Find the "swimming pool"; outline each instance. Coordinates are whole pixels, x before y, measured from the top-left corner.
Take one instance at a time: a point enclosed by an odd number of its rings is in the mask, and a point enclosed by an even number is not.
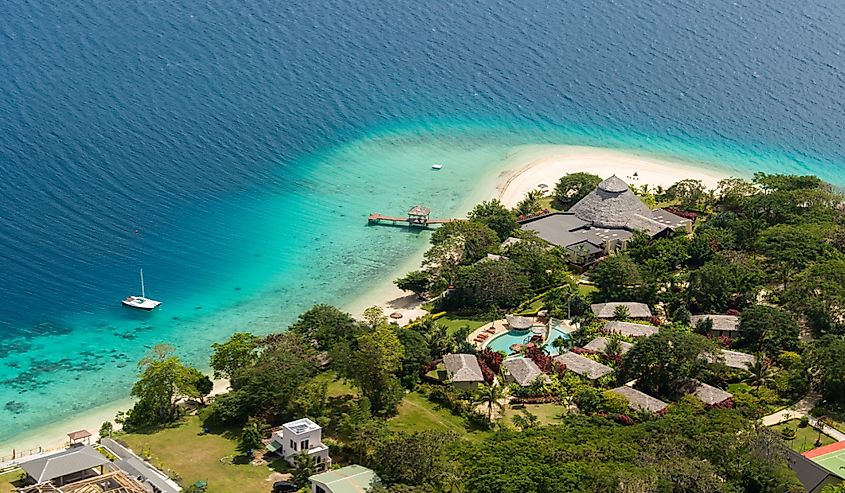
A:
[[[496,351],[501,351],[507,354],[512,354],[510,346],[514,344],[523,344],[528,342],[533,334],[531,331],[509,331],[496,336],[487,344],[486,348]],[[550,332],[549,344],[547,345],[547,349],[551,355],[558,355],[558,350],[551,345],[551,342],[560,337],[568,339],[570,335],[557,327],[553,327]]]

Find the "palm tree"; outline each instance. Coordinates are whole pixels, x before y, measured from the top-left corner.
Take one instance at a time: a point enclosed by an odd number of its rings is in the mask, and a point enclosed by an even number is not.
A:
[[[609,360],[616,360],[622,353],[622,349],[621,342],[617,339],[611,339],[607,341],[604,350],[604,356]]]
[[[503,404],[500,402],[503,395],[503,387],[495,384],[495,382],[485,386],[481,392],[477,401],[473,403],[473,406],[478,406],[486,403],[488,422],[492,422],[493,408],[498,407],[500,411],[504,410]]]
[[[552,347],[556,349],[558,353],[561,353],[563,349],[567,348],[567,342],[564,338],[559,336],[551,342]]]
[[[765,385],[773,380],[773,373],[769,361],[761,354],[756,354],[754,363],[749,363],[747,366],[750,376],[748,379],[749,383],[754,386],[759,391],[760,387]]]

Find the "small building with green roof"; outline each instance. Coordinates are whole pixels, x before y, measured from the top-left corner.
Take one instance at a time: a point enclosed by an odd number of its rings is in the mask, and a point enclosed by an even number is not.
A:
[[[309,479],[312,485],[312,493],[362,493],[370,491],[372,486],[380,484],[380,480],[373,470],[359,465],[350,465],[345,467],[310,476]]]

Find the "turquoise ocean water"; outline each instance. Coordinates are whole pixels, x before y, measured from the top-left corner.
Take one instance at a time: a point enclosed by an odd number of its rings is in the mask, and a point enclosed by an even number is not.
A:
[[[426,203],[439,216],[459,215],[493,183],[511,149],[524,144],[573,144],[612,147],[707,163],[739,175],[761,171],[812,173],[842,185],[845,116],[841,53],[845,7],[829,1],[797,6],[787,1],[736,3],[566,1],[550,5],[546,2],[316,2],[280,5],[273,2],[104,2],[11,0],[0,9],[0,443],[127,395],[138,359],[156,342],[172,342],[187,361],[204,367],[212,343],[237,330],[278,331],[314,302],[348,305],[426,244],[428,234],[365,226],[369,212],[400,214],[416,202]],[[149,295],[166,303],[149,315],[120,308],[119,299],[137,290],[138,268],[144,267]]]

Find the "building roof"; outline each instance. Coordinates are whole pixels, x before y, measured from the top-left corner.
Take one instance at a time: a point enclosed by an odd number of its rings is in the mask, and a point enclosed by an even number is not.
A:
[[[155,487],[159,491],[163,493],[177,493],[182,490],[176,484],[160,471],[144,461],[130,450],[124,447],[119,443],[112,439],[103,437],[99,442],[120,459],[114,462],[117,467],[125,472],[130,476],[136,478],[139,482],[148,484]]]
[[[787,448],[787,462],[790,469],[793,470],[807,492],[814,493],[819,493],[824,486],[832,484],[837,484],[843,480],[843,477],[837,475],[799,453]]]
[[[609,339],[605,337],[597,337],[584,346],[583,345],[583,349],[599,353],[603,353],[605,350]],[[624,354],[628,352],[633,346],[633,344],[625,341],[620,341],[621,353]]]
[[[522,386],[528,386],[535,382],[538,377],[545,376],[546,381],[548,379],[534,362],[534,361],[528,358],[514,358],[505,360],[503,364],[509,375],[513,378],[515,382]]]
[[[755,356],[750,354],[722,349],[721,353],[725,361],[726,366],[739,369],[747,370],[749,365],[756,362]]]
[[[68,436],[71,441],[75,441],[90,437],[93,435],[88,431],[86,430],[78,430],[80,431],[76,431],[69,433],[68,432]]]
[[[719,331],[739,331],[739,317],[730,315],[710,314],[705,314],[703,315],[692,315],[690,318],[691,325],[694,327],[701,321],[710,319],[712,322],[712,330]]]
[[[21,463],[20,467],[38,483],[40,483],[71,474],[95,468],[103,465],[110,464],[110,461],[91,446],[75,446],[60,452]]]
[[[514,237],[509,237],[503,241],[500,245],[500,250],[504,251],[506,249],[511,246],[515,245],[523,241],[523,239]]]
[[[308,418],[302,418],[297,420],[285,423],[282,426],[286,429],[297,435],[299,435],[319,430],[322,428]]]
[[[416,205],[409,210],[409,215],[426,216],[430,214],[431,210],[428,208],[424,206],[420,205]]]
[[[318,483],[327,487],[330,493],[361,493],[369,491],[372,486],[379,483],[379,478],[371,469],[358,465],[350,465],[345,467],[310,476],[309,479],[312,483]]]
[[[623,306],[627,307],[629,316],[633,318],[648,318],[652,316],[652,314],[647,304],[636,302],[609,302],[607,303],[592,304],[591,309],[597,318],[613,318],[615,315],[615,311],[618,306]]]
[[[659,332],[658,328],[654,326],[628,322],[614,321],[608,321],[601,330],[606,333],[613,333],[628,337],[644,337],[653,335]]]
[[[447,354],[443,356],[443,362],[446,369],[449,380],[453,382],[482,382],[484,378],[476,357],[470,354]]]
[[[631,387],[623,386],[609,390],[610,391],[627,399],[630,407],[635,410],[642,411],[646,411],[654,413],[659,413],[663,411],[667,408],[668,404],[660,400]]]
[[[530,328],[534,325],[534,319],[529,317],[510,315],[506,315],[506,321],[509,327],[519,330],[526,330]]]
[[[591,380],[597,379],[613,372],[613,369],[584,356],[571,352],[564,352],[553,359],[565,365],[567,369],[575,373]]]
[[[650,217],[651,211],[629,188],[625,182],[613,175],[600,183],[595,190],[584,197],[577,203],[570,208],[569,212],[573,213],[578,218],[595,226],[607,228],[625,228],[633,215],[640,214],[646,217]]]
[[[705,383],[699,383],[692,393],[697,398],[707,405],[712,406],[720,404],[733,397],[732,394],[721,389],[709,385]]]

